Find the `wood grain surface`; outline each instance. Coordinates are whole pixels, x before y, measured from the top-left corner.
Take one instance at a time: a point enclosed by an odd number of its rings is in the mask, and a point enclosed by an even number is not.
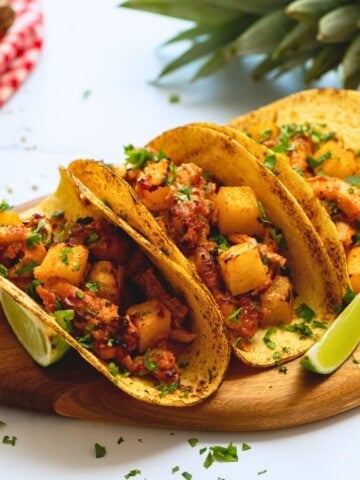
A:
[[[20,346],[0,309],[0,404],[14,406],[78,418],[164,428],[173,428],[215,431],[250,431],[275,429],[305,424],[336,415],[360,405],[360,365],[354,359],[360,360],[360,346],[338,371],[329,376],[316,375],[303,369],[297,360],[289,361],[285,374],[276,368],[268,369],[257,369],[243,365],[237,360],[232,360],[227,376],[219,390],[209,399],[193,407],[162,407],[138,401],[120,391],[73,351],[58,363],[46,368],[39,367]],[[33,206],[38,200],[34,200],[18,209],[24,210]]]
[[[140,402],[124,394],[104,378],[74,352],[70,352],[67,357],[51,367],[44,368],[37,366],[21,347],[1,313],[0,318],[0,403],[46,412],[53,412],[63,416],[146,426],[217,431],[244,431],[274,429],[303,424],[332,416],[360,405],[360,367],[353,362],[353,356],[336,372],[330,376],[319,376],[306,371],[295,360],[287,364],[287,373],[281,373],[278,369],[260,370],[247,367],[234,360],[231,364],[227,377],[216,394],[199,405],[181,408],[161,407]],[[360,347],[353,355],[360,358]]]

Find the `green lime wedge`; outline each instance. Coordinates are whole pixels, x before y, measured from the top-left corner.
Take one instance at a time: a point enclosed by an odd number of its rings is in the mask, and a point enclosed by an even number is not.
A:
[[[32,358],[40,365],[46,367],[60,360],[70,348],[69,344],[59,335],[50,328],[41,322],[31,313],[18,304],[10,295],[3,291],[1,291],[0,297],[4,313],[8,322],[19,342]]]
[[[316,373],[325,374],[330,374],[342,365],[355,349],[360,340],[360,293],[354,297],[354,298],[339,315],[334,322],[324,334],[317,343],[312,346],[301,359],[300,362],[305,368]]]

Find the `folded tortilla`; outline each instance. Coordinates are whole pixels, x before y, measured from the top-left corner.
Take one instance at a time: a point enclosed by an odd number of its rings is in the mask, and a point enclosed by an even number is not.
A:
[[[60,172],[61,178],[57,190],[30,210],[24,212],[23,216],[27,217],[35,212],[49,216],[57,211],[64,211],[67,218],[72,221],[85,217],[104,218],[126,231],[147,256],[151,262],[161,273],[166,282],[170,285],[175,295],[184,299],[189,308],[191,323],[191,331],[196,334],[195,340],[186,346],[176,361],[181,367],[181,387],[165,395],[161,394],[155,382],[147,376],[124,375],[111,371],[107,363],[101,360],[83,346],[57,323],[54,317],[48,313],[30,297],[7,279],[0,276],[0,288],[13,297],[21,306],[62,337],[87,361],[120,389],[136,399],[157,405],[182,407],[199,403],[215,392],[220,385],[227,371],[230,354],[229,344],[223,327],[222,316],[211,296],[201,285],[189,277],[188,271],[176,263],[166,254],[151,243],[111,210],[66,170],[61,167]],[[123,205],[124,211],[131,209],[131,205]]]
[[[342,303],[343,288],[338,279],[339,275],[331,262],[324,246],[310,221],[296,200],[278,179],[255,158],[253,154],[225,131],[219,131],[206,125],[194,124],[176,128],[166,132],[149,142],[148,147],[164,152],[177,165],[186,162],[193,162],[214,176],[220,184],[233,186],[240,185],[247,185],[253,188],[257,197],[263,205],[272,223],[282,231],[287,243],[287,260],[297,294],[296,305],[305,304],[315,311],[317,321],[330,323],[334,317],[334,309]],[[135,193],[123,179],[102,163],[89,160],[78,160],[69,164],[69,169],[73,175],[99,198],[103,199],[108,206],[150,241],[154,243],[179,265],[188,270],[190,278],[200,281],[194,267],[184,256],[137,197]],[[323,332],[322,328],[314,328],[313,335],[307,337],[279,328],[274,329],[271,338],[281,351],[281,361],[285,361],[300,355],[311,346]],[[237,347],[235,339],[231,338],[234,354],[250,366],[270,366],[279,363],[264,341],[267,331],[261,327],[251,340],[250,348],[243,350]],[[293,326],[303,321],[294,313]],[[125,200],[132,206],[125,211],[121,207]]]

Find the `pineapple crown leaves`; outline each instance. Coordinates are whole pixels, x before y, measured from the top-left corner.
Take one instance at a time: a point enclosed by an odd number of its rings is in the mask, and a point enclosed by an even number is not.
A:
[[[191,26],[168,40],[163,46],[182,42],[187,45],[184,52],[165,66],[158,76],[162,77],[194,61],[203,60],[192,79],[197,79],[214,73],[236,58],[247,55],[260,54],[262,58],[253,71],[253,78],[260,80],[269,75],[277,77],[288,71],[299,67],[303,69],[305,82],[315,81],[331,70],[338,70],[341,75],[344,87],[357,89],[360,84],[360,6],[358,0],[251,0],[180,0],[126,0],[118,6],[163,15],[192,22]]]

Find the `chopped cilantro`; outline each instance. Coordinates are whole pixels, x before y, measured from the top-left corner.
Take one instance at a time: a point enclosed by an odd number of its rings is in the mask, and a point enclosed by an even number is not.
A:
[[[89,281],[85,283],[86,290],[87,288],[89,291],[96,292],[99,290],[100,286],[98,282],[96,281]]]
[[[270,170],[276,175],[278,174],[275,167],[276,167],[276,161],[277,161],[275,153],[270,155],[267,155],[264,160],[264,166],[266,167]]]
[[[33,269],[39,265],[39,262],[35,261],[34,262],[30,262],[20,267],[16,270],[16,274],[20,276],[21,275],[25,273],[31,273],[35,270]]]
[[[0,276],[5,277],[9,276],[8,275],[8,269],[2,264],[0,264]]]
[[[188,439],[188,442],[191,447],[195,447],[197,444],[199,440],[196,438],[192,438]]]
[[[118,438],[120,439],[117,440],[117,444],[120,444],[124,442],[125,441],[123,437],[122,436]]]
[[[345,294],[343,298],[343,303],[346,305],[348,305],[354,298],[356,294],[355,293],[351,288],[349,285],[347,285]]]
[[[259,135],[259,140],[260,142],[264,142],[270,139],[270,138],[272,134],[272,130],[273,129],[269,128],[261,131]]]
[[[83,96],[82,94],[84,100],[88,99],[90,97],[91,93],[92,92],[88,89],[86,89],[85,91],[84,89]]]
[[[220,446],[209,447],[212,452],[215,459],[219,461],[230,462],[234,462],[238,461],[237,447],[231,443],[226,447]]]
[[[26,239],[26,243],[29,248],[32,249],[36,246],[34,245],[40,244],[41,240],[41,235],[37,232],[35,231],[31,236]]]
[[[360,176],[358,175],[356,176],[350,176],[345,179],[348,183],[356,187],[360,188]]]
[[[93,345],[93,339],[90,333],[86,335],[78,338],[77,339],[79,345],[87,349],[91,349]],[[110,371],[110,368],[109,369]]]
[[[180,99],[180,96],[177,94],[173,94],[169,95],[169,102],[172,103],[179,103]]]
[[[158,369],[158,365],[156,361],[152,360],[149,359],[149,357],[150,349],[148,349],[145,354],[144,357],[144,364],[146,369],[150,372],[154,371]]]
[[[307,305],[305,303],[301,303],[295,310],[295,313],[301,318],[305,320],[306,322],[310,322],[315,316],[315,312]]]
[[[86,245],[92,245],[97,241],[99,240],[99,234],[97,232],[93,231],[90,231],[88,237],[86,240]]]
[[[125,479],[127,479],[131,477],[133,477],[137,475],[141,474],[141,470],[137,469],[134,469],[132,470],[125,475],[124,476]]]
[[[270,336],[274,334],[277,330],[275,327],[271,327],[271,328],[267,330],[263,338],[263,341],[268,348],[274,350],[275,350],[276,346],[276,343],[272,340],[271,340]]]
[[[230,245],[227,239],[224,235],[220,234],[216,234],[209,237],[209,240],[215,242],[218,249],[222,251],[223,251],[227,250],[230,246]]]
[[[135,168],[143,169],[146,165],[148,161],[158,162],[166,157],[165,153],[161,151],[159,153],[155,154],[151,152],[145,148],[136,149],[133,145],[124,146],[124,151],[126,156],[125,163],[131,164]]]
[[[181,473],[183,474],[182,475],[185,479],[186,480],[190,480],[192,479],[192,475],[189,473],[185,471]]]
[[[11,210],[12,207],[3,199],[2,199],[0,203],[0,211],[6,211]]]
[[[251,446],[246,443],[242,443],[242,451],[246,451],[251,449]]]
[[[169,384],[164,383],[160,383],[157,387],[158,392],[159,390],[160,397],[163,397],[175,391],[179,388],[179,384],[176,382]]]
[[[94,446],[95,448],[95,454],[96,458],[101,458],[105,456],[107,452],[105,447],[97,443],[96,442]]]
[[[203,465],[205,468],[209,468],[214,462],[214,457],[212,453],[213,452],[209,452],[206,457],[204,462]]]
[[[312,157],[307,157],[307,159],[306,160],[309,166],[314,169],[318,167],[325,161],[330,158],[331,158],[332,153],[329,151],[321,155],[317,158],[316,159]]]
[[[71,247],[65,247],[60,251],[59,255],[61,259],[61,260],[65,265],[69,265],[69,260],[68,255],[73,251]]]
[[[183,186],[179,188],[180,195],[179,193],[178,195],[177,193],[176,198],[181,201],[186,201],[190,200],[190,196],[192,193],[192,188],[188,186]]]
[[[242,311],[242,307],[239,308],[235,310],[228,316],[228,320],[235,323],[239,321],[239,317],[240,317]]]
[[[17,437],[13,436],[5,435],[3,438],[2,443],[5,444],[13,446],[15,446],[17,439]]]
[[[174,466],[172,469],[172,473],[175,473],[179,471],[180,470],[179,466]]]

